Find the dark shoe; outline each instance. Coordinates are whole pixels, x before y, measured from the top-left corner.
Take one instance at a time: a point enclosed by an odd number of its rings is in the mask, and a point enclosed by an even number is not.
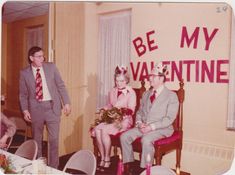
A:
[[[131,171],[127,172],[124,172],[123,175],[136,175]]]
[[[133,170],[132,172],[131,162],[127,163],[125,163],[124,166],[124,170],[123,174],[126,175],[132,175]]]
[[[139,173],[141,173],[147,169],[145,168],[141,168],[140,166],[139,171]]]

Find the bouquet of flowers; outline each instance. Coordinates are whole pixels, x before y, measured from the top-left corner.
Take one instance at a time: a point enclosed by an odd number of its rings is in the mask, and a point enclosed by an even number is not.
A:
[[[99,124],[103,122],[108,123],[106,124],[116,123],[114,124],[118,127],[117,128],[121,129],[121,121],[123,120],[123,116],[128,115],[132,115],[132,110],[128,108],[121,108],[113,107],[110,109],[102,109],[97,113],[96,114],[96,118],[94,124],[92,124],[91,128],[93,128]]]
[[[0,154],[0,169],[4,170],[3,171],[3,173],[8,174],[14,174],[15,172],[14,173],[13,168],[11,164],[11,161],[7,158],[6,157],[4,154]]]

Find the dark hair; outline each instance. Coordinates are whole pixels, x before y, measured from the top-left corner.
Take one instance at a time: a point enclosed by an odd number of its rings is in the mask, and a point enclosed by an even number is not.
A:
[[[28,52],[28,61],[30,65],[32,62],[30,59],[30,56],[34,56],[35,53],[43,50],[42,48],[37,46],[34,46],[30,48]]]

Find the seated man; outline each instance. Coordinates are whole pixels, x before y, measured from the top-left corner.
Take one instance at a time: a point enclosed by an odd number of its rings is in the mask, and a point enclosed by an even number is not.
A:
[[[0,130],[0,149],[6,148],[7,146],[7,140],[8,138],[13,136],[14,135],[16,131],[16,127],[14,123],[10,120],[2,113],[1,112],[0,121],[0,125],[1,123]]]
[[[166,137],[173,135],[174,130],[172,125],[176,117],[179,105],[178,97],[174,92],[165,87],[165,83],[167,71],[167,67],[162,65],[162,63],[158,63],[151,71],[149,78],[150,85],[152,88],[144,93],[141,102],[140,107],[136,114],[136,126],[122,134],[120,139],[121,143],[123,157],[123,161],[125,164],[125,172],[129,164],[134,161],[134,157],[132,145],[132,142],[141,136],[142,151],[140,167],[145,168],[147,163],[146,160],[148,155],[150,155],[150,163],[152,163],[154,156],[155,149],[154,148],[154,141]]]

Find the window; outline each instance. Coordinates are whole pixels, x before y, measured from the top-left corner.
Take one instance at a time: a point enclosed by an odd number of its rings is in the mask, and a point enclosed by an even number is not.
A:
[[[38,46],[42,48],[43,48],[44,45],[43,40],[43,36],[44,38],[43,34],[44,28],[43,26],[36,26],[38,27],[28,28],[27,29],[27,46],[26,51],[27,51],[33,46]]]
[[[114,70],[117,65],[123,65],[128,66],[130,61],[130,53],[131,31],[131,11],[124,11],[122,12],[114,13],[107,15],[101,15],[99,18],[99,55],[98,74],[98,83],[97,92],[98,96],[97,101],[97,107],[99,108],[104,106],[107,102],[108,93],[110,89],[114,86]]]

